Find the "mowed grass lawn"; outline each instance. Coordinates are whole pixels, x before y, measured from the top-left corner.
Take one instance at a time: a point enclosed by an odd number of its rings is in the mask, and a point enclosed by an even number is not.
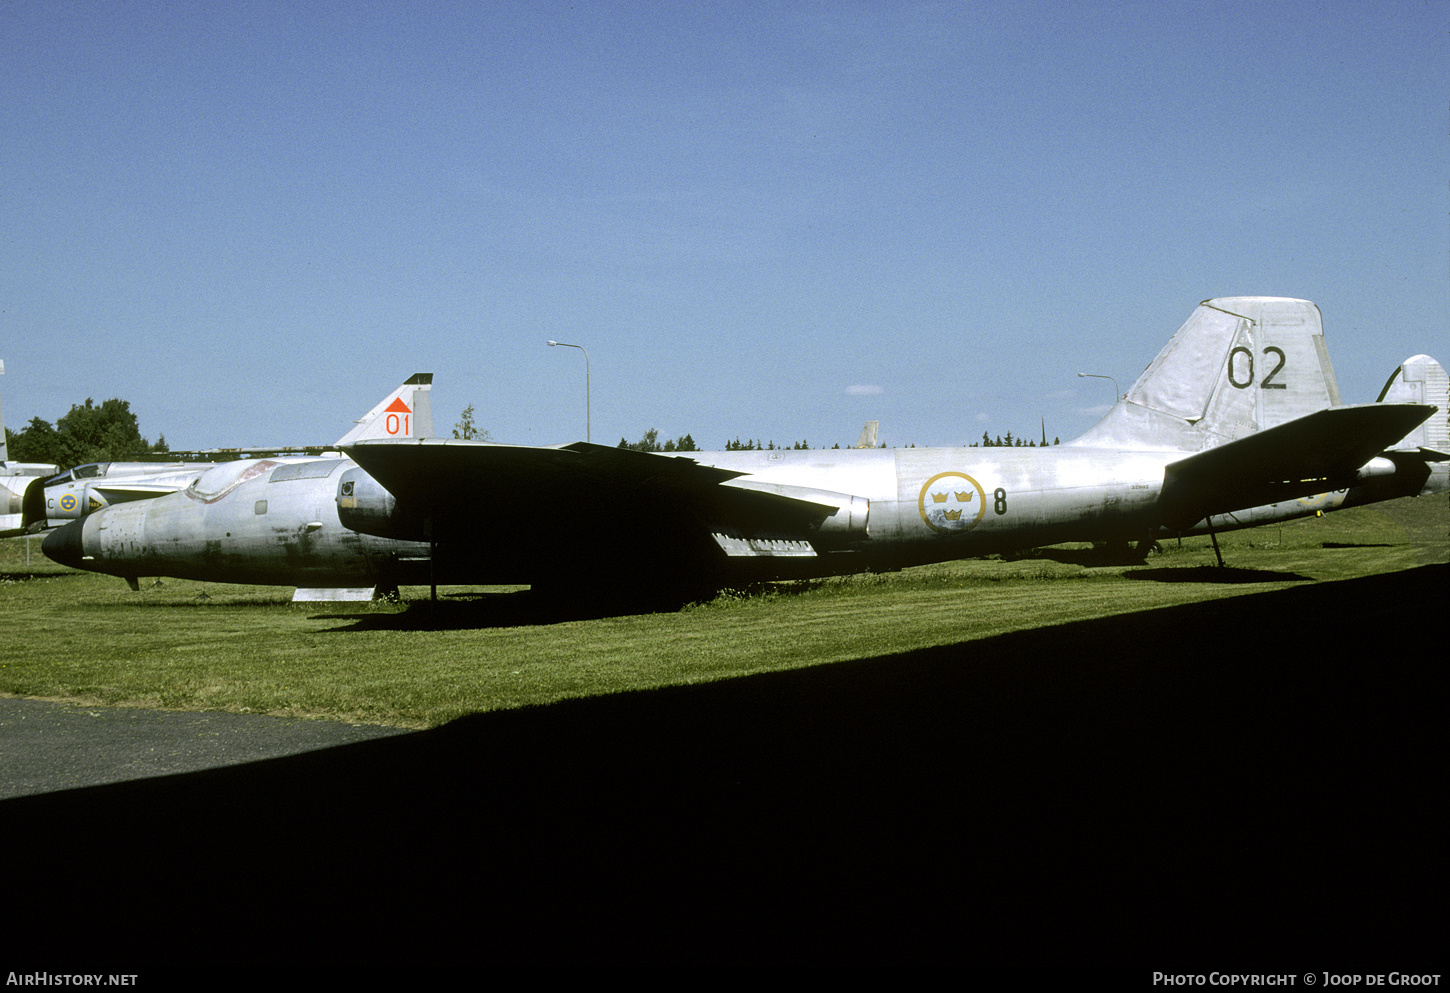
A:
[[[66,570],[42,560],[35,541],[27,564],[23,538],[0,542],[0,693],[105,705],[231,711],[427,728],[473,712],[886,655],[936,645],[961,643],[1013,630],[1401,570],[1450,559],[1450,505],[1444,495],[1392,503],[1220,536],[1229,569],[1217,570],[1207,538],[1170,541],[1143,566],[1095,565],[1084,546],[1063,546],[1012,559],[969,560],[882,574],[774,586],[747,595],[730,594],[674,612],[603,617],[584,616],[571,604],[543,603],[522,588],[446,588],[439,604],[427,603],[427,590],[405,588],[403,604],[291,604],[291,589],[171,581],[133,594],[120,579]]]

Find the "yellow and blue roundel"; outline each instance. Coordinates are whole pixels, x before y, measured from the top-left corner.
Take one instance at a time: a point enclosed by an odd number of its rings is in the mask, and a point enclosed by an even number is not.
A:
[[[943,472],[933,476],[921,487],[918,504],[920,516],[927,526],[940,533],[951,533],[969,530],[981,520],[985,511],[985,494],[979,482],[969,475],[959,472]]]
[[[68,493],[60,497],[59,505],[61,510],[67,512],[72,512],[76,510],[77,506],[77,500],[74,494]]]

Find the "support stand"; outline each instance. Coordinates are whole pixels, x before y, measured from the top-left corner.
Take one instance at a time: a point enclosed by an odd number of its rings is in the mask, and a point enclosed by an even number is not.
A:
[[[1218,567],[1223,568],[1225,564],[1217,541],[1216,534],[1211,525],[1211,516],[1205,519],[1208,525],[1208,529],[1212,544],[1217,560]]]

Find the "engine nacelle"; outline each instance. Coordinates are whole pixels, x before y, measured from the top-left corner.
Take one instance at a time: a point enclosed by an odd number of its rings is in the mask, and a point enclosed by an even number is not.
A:
[[[724,481],[720,486],[780,497],[787,501],[818,505],[825,513],[815,522],[813,540],[821,539],[830,544],[843,544],[869,538],[869,499],[858,496],[808,487],[757,480],[751,477],[741,477]]]
[[[379,537],[407,540],[422,540],[423,520],[399,510],[395,497],[362,468],[353,468],[344,472],[339,478],[336,500],[340,524],[351,530]]]
[[[1396,472],[1396,465],[1392,460],[1381,457],[1375,457],[1359,469],[1356,474],[1356,482],[1363,482],[1372,478],[1390,476]]]

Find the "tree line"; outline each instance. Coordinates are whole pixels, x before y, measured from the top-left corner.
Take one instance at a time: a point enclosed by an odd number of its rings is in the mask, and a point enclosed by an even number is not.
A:
[[[64,468],[92,462],[115,461],[151,453],[165,453],[170,451],[163,435],[153,444],[140,434],[139,423],[128,402],[115,397],[97,404],[90,397],[82,404],[75,404],[53,424],[35,416],[20,432],[5,430],[10,459],[21,462],[53,463]],[[689,433],[661,441],[659,429],[650,428],[634,443],[621,436],[617,448],[647,452],[694,452],[702,450]],[[806,439],[785,445],[737,436],[723,445],[724,451],[807,450],[812,448]],[[454,438],[491,441],[490,433],[477,427],[473,404],[466,407],[452,433]],[[967,447],[1039,447],[1038,441],[1015,437],[1010,431],[994,438],[985,430],[980,441]],[[1061,443],[1054,437],[1053,445]],[[839,443],[829,447],[839,449]]]
[[[137,418],[126,401],[114,397],[98,404],[88,397],[83,405],[74,405],[53,424],[37,416],[18,432],[5,429],[9,458],[17,462],[51,463],[63,469],[86,463],[122,460],[149,453],[164,453],[170,451],[163,434],[154,445],[141,435]]]
[[[687,434],[660,442],[658,429],[649,428],[637,442],[630,442],[622,436],[616,448],[647,452],[692,452],[700,450],[691,435]],[[804,439],[789,445],[780,445],[773,441],[763,444],[758,440],[746,439],[743,443],[738,436],[732,441],[726,441],[724,451],[776,450],[781,449],[808,450],[812,447]],[[985,431],[980,443],[974,442],[964,447],[1040,447],[1048,445],[1044,436],[1043,443],[1014,436],[1009,430],[1005,436],[999,435],[993,438]],[[841,449],[840,444],[833,444],[831,449]],[[1054,438],[1052,445],[1060,444],[1060,439]],[[879,447],[888,447],[883,443]],[[904,447],[916,447],[912,444]]]
[[[632,443],[622,436],[616,448],[647,452],[693,452],[701,450],[691,435],[687,434],[660,442],[658,429],[650,428],[643,435],[640,440]],[[798,450],[810,449],[809,444],[804,440],[789,446],[778,445],[772,441],[763,445],[759,440],[748,440],[742,441],[738,436],[732,441],[727,441],[723,447],[724,451],[775,450],[781,448],[792,448]]]
[[[997,435],[994,440],[985,430],[980,443],[973,442],[969,447],[1047,447],[1045,432],[1041,443],[1034,440],[1029,440],[1019,437],[1015,438],[1009,430],[1005,436]],[[1052,445],[1060,445],[1060,439],[1054,437]]]

